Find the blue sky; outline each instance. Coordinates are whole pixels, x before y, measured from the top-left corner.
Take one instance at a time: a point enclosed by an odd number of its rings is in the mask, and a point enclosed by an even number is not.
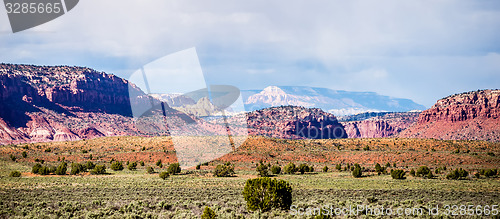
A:
[[[0,62],[48,65],[74,65],[90,67],[126,78],[141,66],[160,57],[195,46],[207,83],[235,85],[241,89],[261,89],[270,85],[300,85],[352,91],[372,91],[380,94],[411,99],[428,107],[434,104],[437,99],[456,93],[479,89],[500,88],[500,3],[496,1],[464,1],[454,0],[432,1],[227,1],[83,0],[67,14],[48,23],[13,35],[4,7],[0,7]]]

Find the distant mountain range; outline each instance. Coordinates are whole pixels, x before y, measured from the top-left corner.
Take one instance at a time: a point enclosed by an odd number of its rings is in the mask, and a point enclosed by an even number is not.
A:
[[[262,90],[245,90],[241,91],[246,110],[251,111],[276,106],[284,106],[288,105],[301,106],[309,108],[318,108],[338,116],[350,115],[367,112],[400,112],[417,111],[426,110],[425,106],[418,104],[411,100],[380,95],[374,92],[357,92],[302,86],[269,86]]]

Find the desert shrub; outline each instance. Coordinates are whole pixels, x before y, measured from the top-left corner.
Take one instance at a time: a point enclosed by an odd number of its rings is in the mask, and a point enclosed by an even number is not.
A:
[[[341,164],[337,164],[335,168],[339,171],[343,170],[342,169],[342,168]]]
[[[157,160],[156,165],[157,166],[161,168],[162,167],[162,163],[161,159],[159,160]]]
[[[50,167],[44,166],[43,166],[38,170],[38,174],[43,175],[48,175],[52,172]]]
[[[169,177],[169,173],[165,171],[163,173],[162,171],[159,175],[160,178],[164,180],[168,178]]]
[[[79,173],[84,171],[85,168],[84,165],[83,165],[79,163],[72,163],[71,165],[71,169],[70,174],[73,175],[79,174]]]
[[[27,152],[25,151],[22,152],[22,157],[25,158],[27,157]]]
[[[213,175],[217,177],[227,177],[232,176],[235,174],[234,169],[234,165],[233,165],[229,162],[228,162],[224,164],[219,164],[214,170]]]
[[[391,171],[391,177],[394,179],[405,179],[407,178],[403,175],[405,175],[405,171],[401,169],[398,169]]]
[[[397,165],[394,161],[393,166],[394,169],[395,167],[396,169]]]
[[[131,170],[136,170],[137,168],[137,163],[136,162],[132,162],[128,164],[128,169]]]
[[[196,170],[199,170],[201,167],[201,165],[199,164],[197,165],[196,166]]]
[[[217,218],[217,216],[215,212],[210,208],[207,206],[205,206],[205,208],[201,216],[201,219],[213,219]]]
[[[38,174],[40,169],[42,168],[42,165],[38,163],[36,163],[32,168],[32,173],[34,174]]]
[[[387,168],[391,166],[389,162],[387,162],[385,166],[386,168],[387,166]]]
[[[10,153],[10,158],[12,161],[16,161],[17,157],[16,159],[16,156],[15,156],[11,154]]]
[[[383,173],[386,173],[386,167],[382,167],[379,163],[376,163],[375,168],[375,170],[377,173],[379,175]]]
[[[65,162],[61,162],[59,166],[57,168],[55,172],[55,174],[60,175],[65,175],[67,170],[67,163]]]
[[[110,167],[113,171],[120,171],[124,169],[123,164],[121,162],[117,161],[116,161],[112,163]]]
[[[284,172],[287,174],[295,174],[293,173],[297,172],[297,168],[294,163],[290,162],[292,163],[288,163],[284,168]]]
[[[269,176],[268,167],[267,165],[261,162],[260,163],[257,167],[256,170],[257,171],[259,176],[264,177]]]
[[[275,165],[271,167],[271,171],[273,175],[274,174],[277,175],[281,173],[281,167],[276,165]]]
[[[305,173],[306,172],[311,172],[313,171],[312,167],[311,167],[306,164],[303,163],[299,165],[298,170],[301,174]]]
[[[410,175],[413,176],[415,176],[415,170],[413,169],[410,170]]]
[[[145,166],[145,165],[144,161],[140,161],[139,163],[141,166]]]
[[[170,164],[167,170],[168,173],[172,175],[176,174],[181,172],[181,168],[179,163],[172,163],[174,164]]]
[[[421,166],[417,169],[416,174],[417,177],[422,177],[426,176],[430,173],[432,174],[430,169],[426,166]]]
[[[95,168],[95,164],[93,162],[89,161],[87,161],[84,166],[86,172],[86,170],[93,170],[91,169]]]
[[[92,171],[90,172],[93,174],[97,175],[101,174],[105,174],[106,173],[106,169],[105,165],[96,165]]]
[[[358,178],[362,176],[362,170],[359,164],[355,164],[354,167],[353,171],[352,172],[353,177]]]
[[[459,169],[452,170],[446,177],[447,179],[451,179],[455,180],[464,179],[468,176],[468,172],[465,170],[461,168],[457,168]]]
[[[368,145],[364,147],[363,150],[365,151],[369,151],[370,149],[370,147]]]
[[[82,151],[83,154],[88,153],[88,151],[84,149]]]
[[[482,169],[478,172],[482,175],[484,175],[484,176],[489,178],[494,176],[497,175],[497,170],[495,169]]]
[[[326,167],[323,167],[322,171],[324,172],[328,172],[328,168],[329,170],[328,166],[324,166]]]
[[[496,155],[492,152],[487,152],[487,155],[491,156],[495,156]]]
[[[153,167],[147,167],[146,170],[148,174],[153,174],[154,172],[154,171]]]
[[[18,171],[14,171],[10,172],[9,176],[12,177],[20,177],[21,175],[22,174]]]
[[[292,188],[289,183],[283,180],[272,179],[267,177],[261,177],[247,180],[244,188],[243,193],[244,198],[247,203],[247,208],[252,211],[258,210],[263,211],[267,211],[273,208],[285,209],[289,209],[292,203]]]

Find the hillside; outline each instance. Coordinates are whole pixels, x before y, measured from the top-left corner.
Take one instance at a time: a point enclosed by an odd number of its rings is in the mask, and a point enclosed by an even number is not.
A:
[[[399,137],[424,138],[449,139],[488,140],[489,141],[500,141],[500,90],[480,90],[453,95],[439,100],[436,104],[431,108],[422,112],[418,118],[418,122],[413,126],[400,133]]]

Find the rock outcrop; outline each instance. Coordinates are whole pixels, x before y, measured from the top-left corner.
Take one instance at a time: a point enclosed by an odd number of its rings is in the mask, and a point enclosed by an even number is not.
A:
[[[339,123],[334,115],[323,111],[321,109],[290,106],[282,106],[280,107],[273,107],[254,111],[247,114],[248,121],[249,133],[253,135],[260,135],[279,138],[294,139],[319,139],[342,138],[347,138],[343,125]]]
[[[349,116],[355,118],[360,118],[358,119],[353,119],[353,121],[340,122],[343,124],[347,134],[349,138],[373,138],[390,137],[395,135],[399,133],[415,123],[417,120],[419,112],[411,112],[401,113],[392,112],[388,113],[375,113],[378,115],[371,117],[360,115]],[[371,114],[369,113],[363,113],[366,114]]]
[[[438,100],[436,104],[431,108],[422,112],[419,117],[417,124],[400,133],[401,137],[431,138],[442,139],[456,139],[479,140],[500,141],[500,90],[481,90],[454,95]]]

